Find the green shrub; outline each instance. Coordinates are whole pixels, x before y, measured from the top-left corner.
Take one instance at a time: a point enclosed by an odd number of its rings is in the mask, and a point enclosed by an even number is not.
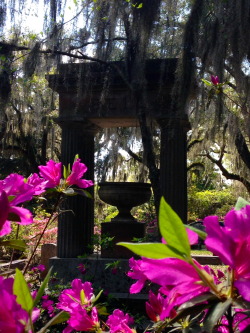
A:
[[[191,220],[198,219],[196,218],[202,219],[209,215],[214,215],[223,216],[235,205],[236,199],[231,190],[227,188],[222,190],[212,190],[198,191],[194,188],[190,188],[188,195],[188,201],[189,219]]]

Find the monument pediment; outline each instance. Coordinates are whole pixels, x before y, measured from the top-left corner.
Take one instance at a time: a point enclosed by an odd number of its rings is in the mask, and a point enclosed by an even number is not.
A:
[[[64,64],[60,65],[58,74],[48,75],[49,86],[59,93],[59,99],[60,119],[76,117],[87,119],[99,127],[138,126],[137,115],[137,109],[134,102],[134,95],[137,88],[136,82],[132,87],[129,82],[128,75],[124,62],[113,62],[106,65],[97,63],[84,63]],[[155,119],[165,118],[168,111],[166,107],[171,104],[171,90],[173,86],[176,67],[177,63],[177,59],[153,59],[146,62],[145,71],[146,84],[144,93],[146,97],[146,112],[148,117]]]

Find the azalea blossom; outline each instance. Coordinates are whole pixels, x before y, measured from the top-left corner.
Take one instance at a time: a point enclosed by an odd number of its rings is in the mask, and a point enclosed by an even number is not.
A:
[[[109,316],[107,322],[105,323],[109,326],[110,330],[110,333],[134,333],[134,331],[129,327],[132,326],[134,323],[134,321],[132,317],[127,314],[124,314],[123,311],[119,310],[120,309],[115,309],[113,312],[113,314]]]
[[[73,289],[66,289],[60,294],[59,298],[59,302],[57,305],[58,308],[68,312],[72,314],[78,306],[80,304],[83,308],[88,306],[91,305],[91,300],[94,295],[93,292],[92,284],[90,282],[86,282],[82,283],[83,282],[79,279],[74,279],[71,284],[72,288]]]
[[[140,292],[146,281],[148,280],[161,286],[160,291],[167,296],[165,309],[161,312],[160,317],[161,320],[171,315],[172,312],[175,306],[178,306],[188,301],[197,296],[210,291],[210,288],[203,283],[195,268],[190,264],[182,260],[176,258],[154,259],[143,258],[139,260],[130,259],[129,263],[131,270],[127,275],[134,279],[138,279],[139,280],[130,287],[130,293],[135,293]],[[206,269],[194,261],[199,269],[206,271]]]
[[[62,163],[60,162],[58,163],[52,160],[51,160],[47,162],[45,166],[40,166],[38,167],[40,171],[40,175],[43,179],[47,181],[46,187],[49,188],[54,188],[60,185],[62,176]],[[71,173],[70,174],[66,179],[65,181],[67,186],[76,185],[81,188],[85,188],[89,187],[93,185],[93,182],[90,180],[82,179],[83,175],[87,170],[87,168],[85,164],[81,163],[81,161],[78,157],[73,164]]]
[[[250,206],[248,205],[240,210],[231,210],[225,217],[224,227],[220,226],[218,216],[210,216],[205,218],[204,224],[206,228],[207,236],[205,243],[208,250],[212,252],[220,258],[224,264],[229,265],[233,272],[233,284],[238,290],[245,300],[250,301],[250,261],[245,259],[250,256]]]
[[[192,230],[188,228],[186,228],[186,230],[189,242],[190,245],[194,245],[198,244],[198,242],[199,238],[197,233]],[[165,239],[163,237],[162,239],[162,243],[166,244],[167,243]]]
[[[250,321],[250,319],[248,314],[243,312],[243,310],[241,309],[234,309],[233,322],[232,321],[233,331],[236,332],[241,332],[245,330],[247,327],[249,331]],[[229,323],[227,318],[225,317],[227,316],[223,316],[221,319],[220,325],[218,326],[217,331],[217,332],[224,333],[230,333],[231,331],[229,327]]]
[[[13,206],[30,200],[33,198],[35,190],[34,187],[29,184],[26,183],[24,177],[18,174],[11,174],[1,181],[0,179],[0,190],[4,190],[6,192],[7,196],[11,196],[12,197],[11,202]]]
[[[131,270],[127,273],[128,276],[133,279],[138,280],[130,286],[130,293],[139,293],[142,289],[144,287],[145,283],[148,279],[146,275],[143,270],[142,265],[143,262],[142,259],[136,260],[133,257],[129,259],[129,265]]]
[[[50,317],[53,317],[55,313],[53,312],[55,311],[54,306],[54,301],[50,300],[48,295],[44,295],[43,297],[42,295],[42,301],[41,305],[43,309],[47,310]]]
[[[80,273],[84,274],[88,271],[87,270],[86,266],[82,263],[80,263],[77,267]]]
[[[65,333],[69,333],[73,331],[74,330],[87,332],[92,331],[97,331],[100,327],[100,325],[98,317],[98,312],[95,306],[90,311],[88,311],[80,306],[78,306],[75,310],[75,311],[71,313],[70,319],[66,322],[69,324],[67,328],[62,332]]]
[[[0,207],[2,207],[1,211],[0,224],[0,236],[8,235],[11,231],[11,224],[10,222],[14,220],[16,222],[23,225],[27,225],[33,223],[33,218],[31,212],[27,209],[22,207],[18,207],[19,204],[32,199],[34,195],[35,191],[34,187],[26,183],[21,175],[15,174],[11,174],[3,180],[0,180]]]
[[[81,163],[81,160],[78,158],[73,164],[71,174],[67,177],[66,182],[70,185],[76,185],[81,188],[85,188],[89,187],[93,185],[93,183],[91,180],[81,179],[83,176],[83,175],[87,170],[87,168],[85,164]]]
[[[53,188],[59,185],[60,183],[61,178],[62,174],[62,163],[60,162],[58,163],[52,160],[49,160],[46,164],[45,166],[38,166],[38,168],[40,172],[40,176],[47,181],[46,187],[49,188]]]
[[[218,85],[220,83],[219,80],[218,76],[215,76],[211,75],[211,81],[214,85]]]
[[[0,218],[0,234],[1,236],[1,232],[5,224],[8,217],[9,210],[5,208],[9,207],[9,204],[8,197],[5,191],[1,190],[0,191],[0,213],[1,211]],[[7,226],[5,226],[5,230],[3,230],[3,234],[7,234],[12,230],[8,230]]]
[[[42,178],[40,178],[38,174],[35,173],[31,175],[27,178],[27,184],[31,185],[34,189],[34,195],[39,195],[45,192],[47,186],[48,181],[47,181]]]
[[[9,278],[5,279],[0,275],[0,300],[1,298],[0,307],[0,332],[17,333],[23,333],[27,324],[29,320],[29,316],[28,312],[22,309],[21,305],[17,304],[16,297],[13,293],[13,288],[14,278]],[[36,310],[32,319],[36,319],[40,312]]]
[[[152,321],[156,322],[160,320],[160,315],[162,314],[165,304],[165,299],[159,292],[156,294],[154,294],[150,289],[149,294],[149,300],[150,301],[146,302],[146,310],[147,314]]]
[[[35,272],[36,273],[42,272],[45,271],[46,267],[44,265],[40,264],[40,265],[33,267],[32,267],[31,271]]]
[[[197,233],[190,229],[186,228],[187,233],[190,245],[194,245],[199,243],[198,242],[199,238]]]

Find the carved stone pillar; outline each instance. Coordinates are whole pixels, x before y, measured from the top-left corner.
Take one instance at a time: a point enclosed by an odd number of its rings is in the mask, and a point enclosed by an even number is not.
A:
[[[94,200],[79,195],[71,197],[68,197],[61,208],[68,211],[59,215],[57,248],[57,256],[60,258],[75,258],[80,255],[91,252],[89,245],[91,244],[94,224]],[[63,165],[72,164],[76,154],[78,154],[82,163],[86,164],[88,170],[84,176],[85,179],[94,180],[94,136],[98,129],[88,122],[80,121],[72,121],[60,120],[59,117],[58,122],[62,129],[61,158]],[[93,187],[85,189],[93,195]]]
[[[161,192],[165,199],[180,217],[185,224],[187,220],[187,153],[186,140],[187,142],[186,133],[189,128],[189,124],[188,120],[170,118],[172,119],[161,119],[159,123],[161,130],[161,141],[160,164],[160,180]]]

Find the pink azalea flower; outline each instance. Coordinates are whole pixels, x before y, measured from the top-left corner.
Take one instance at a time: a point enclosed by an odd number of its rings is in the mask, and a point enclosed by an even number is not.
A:
[[[245,259],[250,256],[250,206],[246,206],[240,210],[231,210],[225,217],[225,226],[221,227],[219,224],[219,220],[217,216],[210,216],[205,218],[204,223],[206,228],[207,236],[205,243],[208,249],[220,258],[224,264],[229,265],[234,272],[234,285],[246,301],[250,301],[250,261]]]
[[[51,318],[54,314],[54,309],[55,311],[53,304],[54,306],[54,301],[50,300],[49,299],[48,295],[44,295],[43,297],[42,295],[42,302],[41,304],[42,308],[48,311],[48,313],[50,316]]]
[[[33,187],[28,184],[26,184],[23,177],[17,174],[12,174],[0,181],[0,205],[4,208],[1,209],[0,226],[0,236],[8,235],[11,231],[10,221],[14,221],[20,224],[25,225],[31,224],[33,222],[33,218],[31,212],[27,209],[17,206],[18,204],[31,200],[33,196],[35,191]]]
[[[93,296],[93,289],[91,283],[89,282],[81,283],[83,282],[79,279],[74,279],[71,284],[72,288],[73,289],[66,289],[60,294],[59,298],[59,302],[57,305],[58,308],[68,312],[73,313],[78,306],[80,304],[83,308],[89,306],[91,303],[91,299]],[[81,299],[82,291],[84,294],[84,301]]]
[[[133,257],[129,259],[129,265],[131,270],[126,274],[133,279],[138,280],[138,281],[131,285],[130,289],[130,293],[139,293],[142,289],[144,287],[145,283],[148,279],[144,272],[142,267],[141,266],[143,262],[142,260],[135,260]]]
[[[41,272],[45,271],[46,268],[45,265],[40,264],[40,265],[37,266],[37,269]]]
[[[198,244],[198,234],[192,230],[187,228],[186,229],[190,245],[193,245]]]
[[[124,314],[121,310],[117,309],[116,308],[113,312],[113,314],[108,317],[108,319],[106,323],[109,327],[110,329],[110,333],[133,333],[133,330],[128,326],[130,326],[134,324],[134,319],[127,314]]]
[[[98,313],[96,307],[93,307],[90,313],[84,308],[80,306],[78,306],[75,310],[75,311],[71,313],[70,319],[68,321],[69,327],[68,325],[67,330],[64,330],[63,333],[68,333],[74,330],[87,332],[92,331],[97,331],[97,330],[100,326],[100,324],[98,318]]]
[[[7,195],[5,191],[1,190],[0,191],[0,213],[1,211],[0,218],[0,232],[3,227],[8,217],[9,210],[6,208],[9,207],[9,203]],[[8,234],[8,229],[7,232]]]
[[[165,299],[159,292],[156,296],[150,289],[149,294],[149,300],[150,301],[146,302],[146,310],[147,314],[152,321],[156,322],[160,320],[160,315],[162,314],[164,307],[165,303]]]
[[[80,273],[85,274],[87,271],[86,266],[82,263],[80,263],[77,267]]]
[[[28,322],[29,318],[28,312],[22,309],[20,305],[16,301],[16,297],[13,293],[13,288],[14,278],[9,278],[5,279],[0,276],[0,300],[1,298],[0,307],[0,332],[17,333],[23,333],[25,328],[26,323]]]
[[[199,238],[197,233],[192,230],[188,228],[186,228],[186,230],[188,238],[190,245],[194,245],[198,243],[198,238]],[[162,243],[166,244],[167,243],[165,239],[163,237],[162,239]]]
[[[245,330],[248,326],[248,331],[249,329],[250,323],[250,319],[247,313],[244,313],[242,309],[235,309],[235,313],[233,317],[233,322],[232,324],[234,333],[235,332],[241,332]],[[217,332],[224,333],[230,333],[229,324],[227,319],[224,315],[221,319],[221,326],[218,327]]]
[[[31,270],[36,273],[42,272],[45,271],[46,267],[44,265],[40,264],[40,265],[34,267],[33,266]]]
[[[62,175],[62,164],[61,162],[57,163],[55,161],[51,160],[46,163],[46,166],[38,166],[38,167],[40,171],[40,175],[43,179],[47,181],[47,183],[46,187],[49,188],[53,188],[59,185]]]
[[[67,177],[66,182],[70,185],[76,185],[81,188],[85,188],[89,187],[93,185],[93,183],[91,180],[81,179],[83,176],[83,175],[87,170],[87,168],[85,164],[81,163],[81,161],[80,159],[76,159],[76,160],[73,164],[71,174]]]
[[[39,177],[38,174],[34,173],[35,174],[30,175],[27,180],[27,184],[31,185],[34,189],[34,195],[39,195],[45,192],[45,190],[47,186],[48,181],[44,180],[44,179]]]
[[[11,205],[13,201],[11,202],[6,202],[5,211],[2,215],[2,210],[1,213],[1,219],[3,223],[3,219],[4,218],[5,218],[7,213],[8,214],[8,218],[11,218],[9,214],[13,214],[13,218],[14,217],[19,220],[15,221],[15,222],[22,225],[27,225],[32,223],[33,222],[33,218],[31,212],[27,209],[20,207],[13,206]],[[2,226],[0,232],[0,236],[8,235],[11,231],[11,225],[9,220],[6,220],[4,224],[2,224]]]
[[[31,186],[25,182],[25,180],[23,176],[16,174],[11,174],[3,180],[0,180],[0,190],[4,190],[9,198],[9,196],[13,197],[11,201],[11,205],[15,206],[26,201],[28,201],[32,199],[35,191],[33,186]]]
[[[176,258],[154,259],[143,258],[137,261],[131,259],[129,262],[132,272],[128,272],[129,276],[136,279],[140,279],[130,287],[130,293],[135,293],[141,290],[146,280],[149,280],[161,286],[160,291],[167,296],[166,301],[167,305],[161,315],[161,320],[171,315],[171,313],[175,307],[203,293],[209,292],[210,288],[203,285],[198,273],[192,265],[182,260]],[[204,269],[203,267],[196,262],[196,264],[200,269]]]
[[[218,85],[220,83],[219,80],[218,76],[215,76],[211,75],[211,81],[214,85]]]

